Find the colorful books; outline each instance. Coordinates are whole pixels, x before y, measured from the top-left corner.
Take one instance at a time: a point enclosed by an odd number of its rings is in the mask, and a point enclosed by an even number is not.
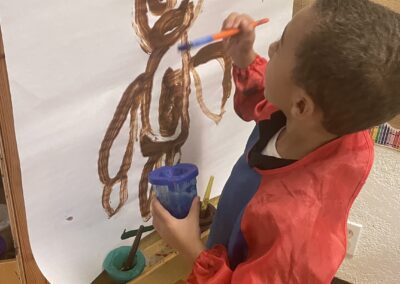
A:
[[[387,123],[380,125],[371,129],[370,128],[370,133],[373,140],[376,144],[391,148],[400,151],[400,130],[398,129],[393,128],[392,126]]]

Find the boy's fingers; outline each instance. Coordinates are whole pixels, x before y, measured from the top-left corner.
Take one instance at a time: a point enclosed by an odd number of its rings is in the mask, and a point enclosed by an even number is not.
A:
[[[254,30],[253,21],[252,21],[249,19],[245,19],[240,22],[240,29],[244,32],[252,32]]]
[[[239,28],[239,25],[240,27],[242,20],[243,22],[243,18],[242,16],[238,16],[233,20],[231,28]]]
[[[153,206],[153,204],[154,198],[152,198],[150,206],[150,210],[152,217],[152,224],[157,231],[158,229],[158,217],[157,213],[154,213]]]
[[[231,13],[224,21],[223,23],[222,30],[232,28],[233,23],[238,14],[236,13]]]
[[[242,15],[238,15],[233,21],[232,28],[236,29],[238,28],[242,28],[245,23],[246,25],[247,21],[248,23],[247,16],[243,14]]]
[[[152,223],[153,227],[157,230],[158,228],[158,219],[154,217],[154,216],[153,214]]]
[[[228,52],[230,48],[230,38],[227,38],[223,40],[223,47],[226,53],[227,52]]]
[[[171,218],[171,217],[170,213],[166,210],[158,200],[157,198],[153,198],[151,206],[153,216],[157,216],[156,217],[160,222],[164,222]]]
[[[200,204],[200,198],[198,196],[193,199],[192,203],[188,216],[190,218],[199,218]]]

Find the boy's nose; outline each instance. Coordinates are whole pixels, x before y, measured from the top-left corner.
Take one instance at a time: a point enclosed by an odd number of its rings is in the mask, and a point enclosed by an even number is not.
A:
[[[270,45],[268,51],[268,55],[270,59],[272,58],[276,51],[278,45],[278,41],[276,41],[271,44]]]

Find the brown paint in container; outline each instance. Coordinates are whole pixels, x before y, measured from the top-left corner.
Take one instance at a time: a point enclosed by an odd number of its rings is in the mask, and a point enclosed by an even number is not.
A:
[[[207,206],[206,210],[201,210],[200,213],[199,224],[201,232],[203,232],[209,229],[212,223],[216,212],[216,208],[211,204],[209,203]]]

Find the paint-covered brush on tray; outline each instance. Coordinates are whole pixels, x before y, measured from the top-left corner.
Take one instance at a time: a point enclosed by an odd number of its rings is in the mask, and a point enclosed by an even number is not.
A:
[[[214,179],[214,176],[211,176],[208,183],[202,203],[200,213],[199,223],[201,231],[202,232],[206,231],[211,226],[214,216],[216,212],[216,209],[210,202],[211,191]]]
[[[235,35],[239,33],[241,31],[238,29],[227,29],[215,34],[206,36],[203,37],[178,46],[178,51],[183,52],[189,50],[193,48],[199,47],[215,41],[224,39]],[[262,24],[269,23],[269,18],[265,18],[260,20],[253,22],[253,26],[256,27]]]

